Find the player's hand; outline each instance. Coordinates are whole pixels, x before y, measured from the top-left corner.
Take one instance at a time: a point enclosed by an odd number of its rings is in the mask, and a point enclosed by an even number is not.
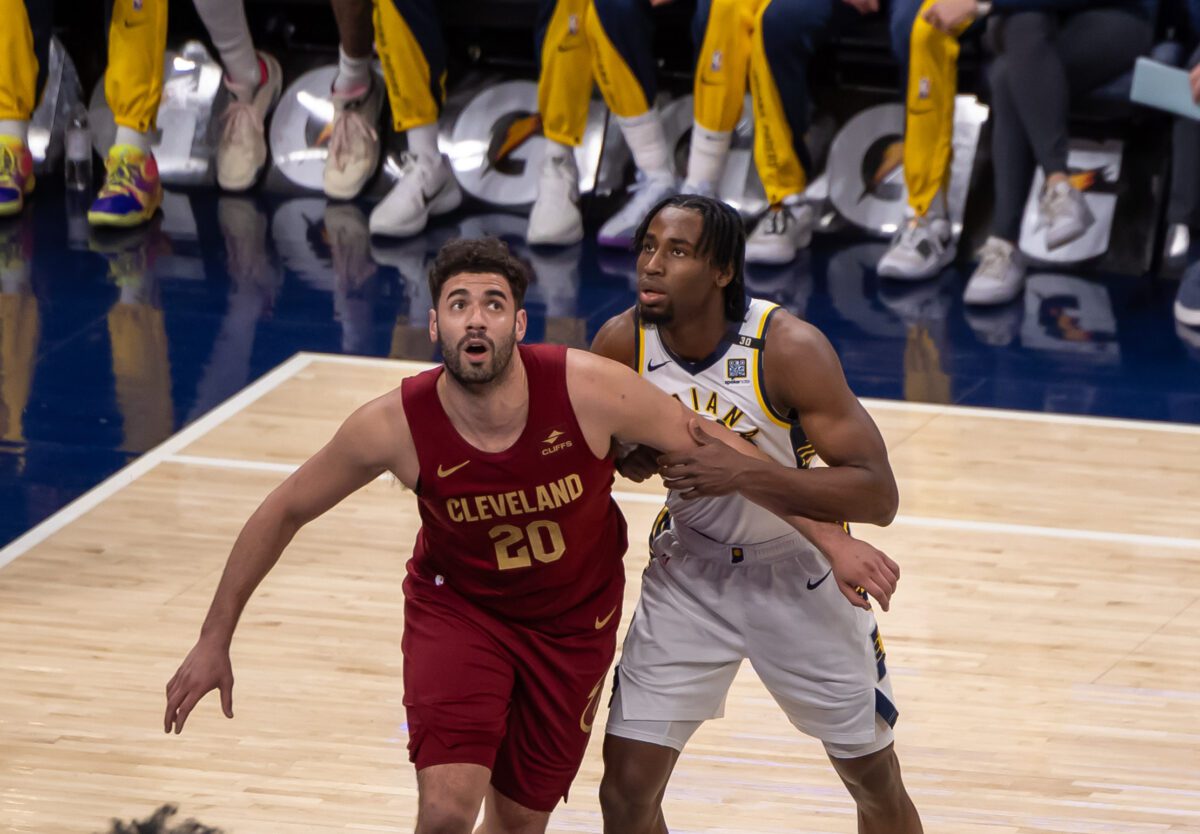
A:
[[[879,4],[878,0],[843,0],[846,4],[851,6],[861,14],[865,15],[879,11]]]
[[[618,472],[627,479],[640,483],[658,473],[657,459],[662,452],[647,446],[639,445],[628,454],[617,459],[615,464]]]
[[[166,687],[167,705],[164,721],[164,733],[181,733],[191,711],[206,694],[214,689],[219,689],[222,709],[227,718],[233,719],[232,694],[234,680],[228,647],[222,643],[207,641],[202,637],[188,655]]]
[[[691,418],[688,425],[689,432],[698,446],[690,450],[663,455],[657,459],[658,471],[668,488],[679,491],[684,498],[726,495],[736,491],[734,484],[737,476],[754,460],[706,433],[700,426],[697,418]]]
[[[978,12],[977,0],[937,0],[923,13],[923,19],[934,28],[946,33],[951,33],[955,31],[961,26],[977,16]]]
[[[1194,100],[1197,104],[1200,104],[1200,65],[1191,70],[1190,77],[1191,88]]]
[[[870,603],[857,592],[860,587],[878,601],[884,611],[889,611],[891,595],[895,592],[900,573],[899,566],[884,553],[866,542],[846,536],[823,550],[831,566],[838,588],[851,604],[870,611]]]

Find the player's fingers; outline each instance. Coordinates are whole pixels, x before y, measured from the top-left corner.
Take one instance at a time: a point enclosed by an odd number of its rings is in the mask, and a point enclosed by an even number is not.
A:
[[[890,560],[884,560],[880,561],[877,567],[878,576],[889,585],[893,592],[899,578],[894,563],[889,564]]]
[[[866,610],[870,610],[870,603],[860,595],[853,587],[846,583],[842,582],[837,582],[837,586],[839,590],[848,601],[854,606]]]
[[[234,717],[233,710],[233,702],[232,695],[234,682],[232,676],[221,681],[220,686],[220,699],[223,712],[227,718],[231,719]]]
[[[880,603],[881,607],[885,612],[889,610],[891,593],[884,584],[872,577],[867,579],[863,582],[863,586],[869,595]]]
[[[202,697],[203,693],[198,694],[191,692],[184,700],[180,706],[175,719],[175,734],[180,734],[183,730],[187,719],[191,712]]]
[[[884,560],[894,575],[897,581],[900,579],[900,565],[885,554],[882,554]]]

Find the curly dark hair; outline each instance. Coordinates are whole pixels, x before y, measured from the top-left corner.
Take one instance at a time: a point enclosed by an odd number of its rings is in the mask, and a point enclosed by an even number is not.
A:
[[[452,239],[441,247],[429,272],[429,285],[434,305],[438,303],[441,291],[447,281],[457,275],[465,273],[483,273],[500,275],[508,281],[517,309],[522,308],[526,291],[533,278],[533,273],[529,263],[512,254],[506,242],[494,237],[485,237],[477,239]]]
[[[194,820],[189,819],[168,829],[168,820],[176,814],[178,809],[171,805],[164,805],[155,812],[152,817],[143,822],[134,821],[128,824],[116,819],[112,820],[112,827],[107,834],[224,834],[221,830],[200,824]]]
[[[672,207],[697,212],[702,218],[702,231],[697,245],[698,253],[719,269],[730,269],[733,278],[724,289],[725,316],[728,321],[740,322],[746,313],[746,297],[744,272],[746,237],[744,226],[738,212],[719,199],[692,194],[681,194],[665,198],[646,215],[635,234],[635,250],[640,251],[651,221],[665,208]]]

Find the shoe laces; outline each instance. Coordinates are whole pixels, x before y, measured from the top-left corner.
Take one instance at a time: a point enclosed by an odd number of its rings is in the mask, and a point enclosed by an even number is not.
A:
[[[345,107],[338,112],[335,118],[329,145],[329,155],[340,168],[344,160],[348,155],[358,152],[377,139],[378,135],[376,130],[357,108]]]
[[[136,171],[136,165],[124,157],[120,157],[112,163],[108,169],[105,182],[100,192],[101,196],[117,193],[122,193],[130,195],[136,195],[137,188],[135,183]]]
[[[772,235],[783,235],[787,233],[789,226],[795,219],[787,206],[781,205],[769,209],[764,222],[764,233]]]
[[[20,161],[16,152],[12,147],[4,143],[0,143],[0,181],[9,180],[15,180],[20,170]]]
[[[994,275],[1003,272],[1013,257],[1013,253],[1009,252],[1006,247],[999,243],[989,240],[980,251],[980,259],[979,272]]]
[[[1040,218],[1039,226],[1043,227],[1052,224],[1059,216],[1070,211],[1072,206],[1072,198],[1074,191],[1072,187],[1063,188],[1057,187],[1045,189],[1039,202]]]
[[[230,101],[221,117],[223,126],[222,139],[222,144],[230,143],[247,135],[255,135],[259,138],[263,137],[264,127],[260,120],[252,102],[242,100],[235,97]]]

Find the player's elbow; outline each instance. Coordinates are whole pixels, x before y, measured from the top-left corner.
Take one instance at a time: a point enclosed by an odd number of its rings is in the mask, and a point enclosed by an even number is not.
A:
[[[874,504],[874,512],[875,518],[870,522],[880,527],[890,525],[897,515],[899,506],[899,496],[897,486],[893,477],[887,477],[877,486]]]

